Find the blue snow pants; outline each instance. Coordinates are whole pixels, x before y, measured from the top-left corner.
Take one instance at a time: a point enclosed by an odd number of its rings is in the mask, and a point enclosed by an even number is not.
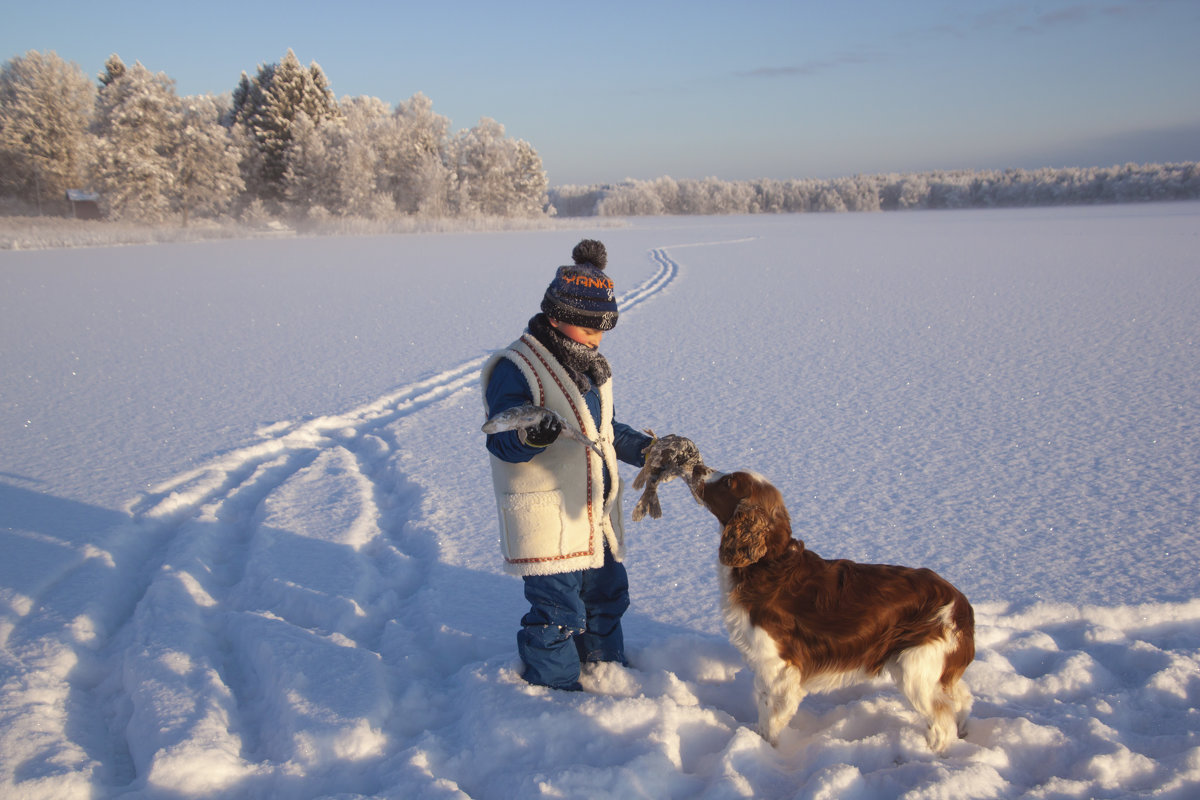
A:
[[[571,691],[581,691],[579,680],[581,662],[615,661],[625,665],[621,616],[629,606],[628,577],[624,565],[615,561],[606,545],[604,565],[598,568],[552,575],[524,576],[524,593],[532,608],[521,620],[522,627],[517,636],[519,654],[526,667],[524,677],[530,683]]]

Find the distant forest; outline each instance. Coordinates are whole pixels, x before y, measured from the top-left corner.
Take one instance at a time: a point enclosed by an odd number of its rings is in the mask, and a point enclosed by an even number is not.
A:
[[[506,137],[503,125],[486,117],[473,127],[451,135],[449,120],[433,111],[432,100],[419,93],[393,107],[373,96],[336,99],[319,64],[303,66],[290,49],[279,62],[259,66],[254,76],[244,73],[228,95],[178,96],[171,78],[111,56],[95,79],[53,53],[30,51],[0,67],[0,216],[91,216],[117,221],[158,224],[202,219],[260,225],[277,223],[331,229],[369,220],[377,231],[416,220],[545,220],[551,217],[602,217],[866,211],[1106,203],[1200,198],[1200,171],[1196,163],[1061,169],[941,172],[859,176],[829,180],[629,180],[613,185],[549,187],[542,160],[530,142]]]
[[[644,181],[630,180],[615,185],[555,187],[549,191],[550,203],[561,216],[651,216],[870,211],[1041,206],[1200,199],[1200,163],[1129,165],[1101,168],[1025,169],[939,171],[915,174],[882,174],[833,179],[726,181],[710,178],[699,180],[677,180],[667,177]]]

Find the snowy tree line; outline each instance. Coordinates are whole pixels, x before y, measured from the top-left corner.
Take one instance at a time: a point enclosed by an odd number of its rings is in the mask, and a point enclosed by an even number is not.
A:
[[[431,100],[419,92],[394,108],[373,96],[335,99],[323,71],[315,62],[304,68],[290,49],[280,62],[259,66],[254,77],[244,73],[230,96],[178,96],[171,78],[111,56],[96,81],[54,53],[30,51],[0,67],[0,214],[68,214],[67,189],[95,189],[109,219],[157,222],[198,216],[260,222],[279,217],[324,222],[510,218],[692,214],[697,215],[1050,205],[1200,198],[1200,171],[1195,163],[1059,169],[968,171],[867,175],[829,180],[629,180],[616,185],[566,186],[549,190],[541,159],[530,143],[505,137],[503,126],[487,117],[471,128],[451,135],[449,120],[433,111]]]
[[[483,216],[528,217],[545,215],[547,181],[540,157],[528,142],[507,138],[502,125],[485,117],[474,127],[451,135],[449,120],[433,111],[430,99],[419,93],[393,108],[373,96],[335,99],[323,71],[315,62],[304,68],[290,49],[280,62],[260,66],[253,78],[245,73],[229,98],[222,100],[210,95],[178,97],[172,79],[111,55],[97,81],[53,53],[28,52],[0,68],[0,209],[10,213],[66,214],[68,189],[95,190],[109,218],[153,222],[202,216],[260,221],[272,217],[381,219],[408,216],[474,218]]]
[[[548,196],[560,216],[640,216],[828,212],[1001,207],[1133,202],[1200,198],[1200,162],[1177,164],[1124,165],[1105,168],[1020,169],[867,175],[833,179],[726,181],[715,179],[681,180],[665,177],[649,180],[630,180],[614,185],[554,187]]]

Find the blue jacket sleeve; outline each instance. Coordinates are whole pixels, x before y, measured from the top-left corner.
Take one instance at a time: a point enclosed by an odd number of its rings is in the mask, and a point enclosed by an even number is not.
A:
[[[494,368],[485,392],[489,418],[498,413],[523,404],[533,402],[533,396],[524,377],[517,366],[507,359],[501,359]],[[541,448],[534,447],[523,443],[515,429],[487,435],[486,448],[500,460],[512,463],[527,462],[540,452]]]
[[[614,445],[618,459],[634,466],[643,467],[645,459],[642,451],[653,441],[650,436],[636,430],[630,426],[613,420]]]

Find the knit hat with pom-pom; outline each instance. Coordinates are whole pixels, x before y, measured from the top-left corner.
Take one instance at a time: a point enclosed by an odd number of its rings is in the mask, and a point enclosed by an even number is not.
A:
[[[542,300],[541,308],[550,318],[572,325],[604,331],[614,328],[619,317],[613,282],[604,272],[607,261],[606,247],[598,240],[584,239],[576,245],[572,253],[574,264],[559,267]]]

